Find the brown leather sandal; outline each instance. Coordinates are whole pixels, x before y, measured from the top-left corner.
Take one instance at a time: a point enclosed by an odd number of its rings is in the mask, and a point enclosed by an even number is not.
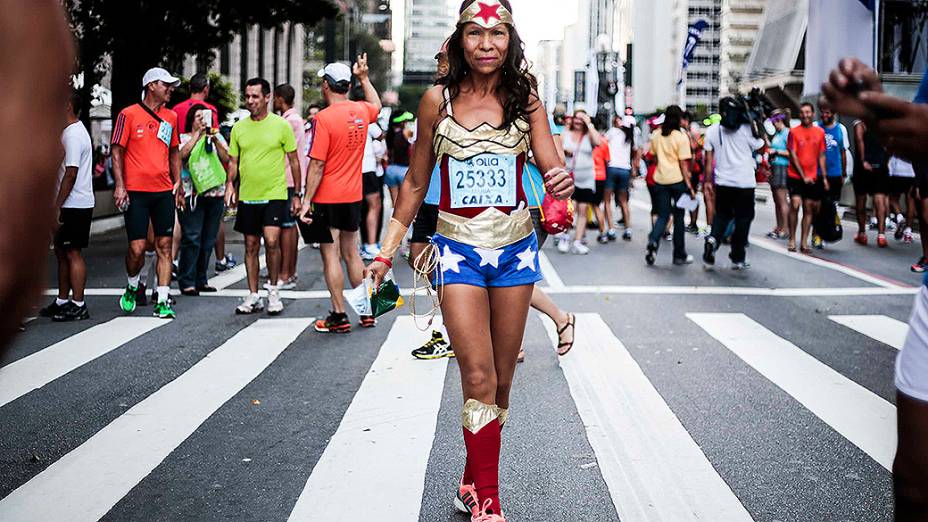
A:
[[[575,324],[576,320],[574,314],[568,312],[568,321],[566,325],[557,331],[559,340],[562,334],[566,331],[568,327],[572,328],[571,342],[561,342],[556,349],[559,356],[565,356],[573,347],[575,340]],[[562,350],[566,346],[567,350]]]

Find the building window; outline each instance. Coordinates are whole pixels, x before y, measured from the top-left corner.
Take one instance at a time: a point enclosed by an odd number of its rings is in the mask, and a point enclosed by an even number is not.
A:
[[[881,14],[879,70],[884,73],[921,73],[925,71],[928,60],[928,3],[897,0],[884,1]]]
[[[258,27],[257,29],[258,35],[257,34],[258,41],[257,58],[258,58],[257,62],[258,64],[257,69],[258,71],[257,76],[263,78],[264,78],[265,64],[265,32],[262,28]]]
[[[574,101],[577,103],[582,103],[586,101],[585,97],[586,87],[586,71],[575,71],[574,76],[575,81],[574,86],[574,94],[575,92]]]

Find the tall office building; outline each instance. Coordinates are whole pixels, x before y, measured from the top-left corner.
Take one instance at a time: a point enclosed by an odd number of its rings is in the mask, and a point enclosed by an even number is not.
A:
[[[439,0],[406,0],[405,13],[404,61],[403,70],[403,83],[410,84],[430,84],[434,78],[436,66],[435,56],[441,47],[446,38],[450,36],[454,29],[455,19],[447,2]]]
[[[723,0],[721,16],[720,39],[720,96],[724,97],[738,93],[738,87],[743,77],[746,65],[762,22],[766,0]]]
[[[702,20],[708,24],[703,32],[701,40],[695,50],[693,57],[689,62],[685,80],[680,87],[682,102],[688,110],[701,114],[717,112],[720,92],[721,36],[721,17],[723,0],[688,0],[686,10],[686,21],[682,29],[683,39],[678,48],[678,59],[682,65],[682,54],[688,26]]]

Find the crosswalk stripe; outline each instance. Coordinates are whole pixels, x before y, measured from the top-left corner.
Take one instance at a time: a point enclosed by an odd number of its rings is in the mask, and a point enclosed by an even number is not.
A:
[[[908,324],[884,315],[830,315],[829,319],[882,343],[897,349],[902,350],[908,330]]]
[[[154,318],[120,317],[92,327],[35,353],[0,368],[0,407],[34,390],[42,387],[60,377],[89,362],[162,325],[167,324],[165,320]]]
[[[82,444],[0,501],[0,520],[15,520],[20,522],[53,520],[94,521],[102,517],[137,484],[153,470],[205,420],[268,367],[299,335],[311,321],[304,319],[259,320],[238,333],[179,377],[133,407]]]
[[[584,424],[588,438],[620,519],[624,520],[683,521],[713,520],[748,521],[752,518],[644,374],[631,355],[598,314],[577,314],[577,329],[575,345],[570,354],[559,361]],[[557,335],[550,322],[546,322],[550,338],[556,343]]]
[[[713,313],[690,313],[687,317],[765,377],[778,386],[886,469],[891,469],[897,441],[896,432],[896,411],[893,405],[824,364],[794,345],[743,314]]]
[[[431,333],[418,331],[412,317],[400,316],[396,320],[383,346],[347,410],[338,428],[312,472],[289,517],[289,521],[326,520],[418,520],[424,488],[425,474],[437,424],[448,359],[424,362],[410,358],[410,348],[425,342]]]

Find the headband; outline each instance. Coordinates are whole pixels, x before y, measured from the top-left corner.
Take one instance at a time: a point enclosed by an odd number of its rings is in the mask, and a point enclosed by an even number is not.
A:
[[[458,26],[472,22],[486,29],[489,29],[501,24],[505,24],[514,25],[512,14],[499,0],[485,0],[487,1],[476,0],[469,5],[460,15]]]

